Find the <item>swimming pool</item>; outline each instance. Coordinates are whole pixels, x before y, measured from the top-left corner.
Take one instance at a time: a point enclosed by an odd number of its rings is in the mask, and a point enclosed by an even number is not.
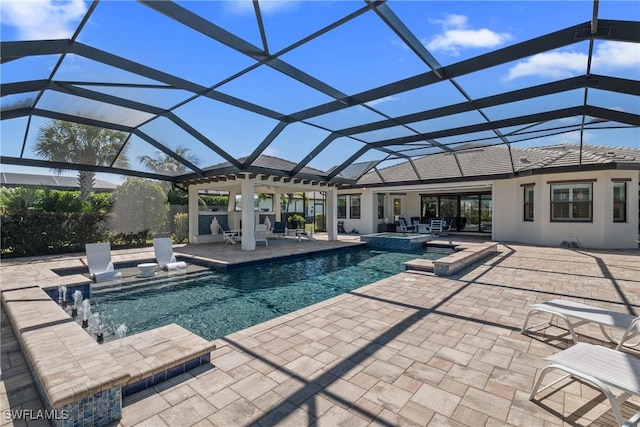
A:
[[[207,271],[162,279],[145,280],[134,286],[110,290],[92,291],[92,311],[100,313],[109,335],[121,324],[126,324],[129,334],[140,332],[171,323],[176,323],[208,340],[212,340],[355,289],[398,273],[404,271],[403,262],[418,258],[433,259],[441,258],[444,254],[425,252],[402,253],[358,248],[296,259],[290,259],[224,271]]]

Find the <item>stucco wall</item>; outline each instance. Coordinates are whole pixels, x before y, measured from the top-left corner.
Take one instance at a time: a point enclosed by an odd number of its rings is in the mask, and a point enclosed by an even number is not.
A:
[[[626,170],[605,170],[597,171],[540,175],[476,183],[485,190],[492,187],[493,211],[493,241],[516,242],[558,247],[563,241],[577,243],[580,247],[607,249],[638,248],[638,171]],[[586,223],[570,222],[550,222],[550,181],[571,181],[593,180],[593,222]],[[425,185],[406,187],[388,187],[383,190],[386,195],[385,214],[391,222],[393,218],[392,201],[394,197],[402,198],[402,215],[408,218],[420,215],[420,193],[434,194],[455,192],[455,186],[450,183],[445,186]],[[345,227],[348,231],[355,228],[362,234],[376,233],[378,225],[385,220],[377,218],[377,189],[365,189],[362,194],[362,218],[358,220],[352,219],[345,220]],[[627,222],[613,223],[613,188],[612,179],[627,179]],[[534,184],[534,221],[524,221],[523,217],[524,195],[523,184]],[[471,183],[464,183],[468,188]],[[473,191],[466,187],[465,191]]]
[[[633,171],[606,170],[608,171],[539,175],[495,182],[493,194],[494,212],[494,239],[500,241],[509,241],[536,244],[548,246],[558,246],[564,241],[577,243],[580,247],[608,249],[638,248],[638,173]],[[593,222],[586,223],[576,222],[550,222],[550,181],[594,180],[593,185]],[[627,222],[613,222],[613,178],[618,179],[631,179],[627,183]],[[523,221],[523,204],[524,192],[521,184],[534,184],[534,222]]]

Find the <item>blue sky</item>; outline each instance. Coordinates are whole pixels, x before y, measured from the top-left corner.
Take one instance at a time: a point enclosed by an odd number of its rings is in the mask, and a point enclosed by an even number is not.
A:
[[[388,5],[441,64],[445,66],[583,22],[591,19],[592,2],[582,1],[388,1]],[[209,87],[255,63],[253,59],[189,29],[146,6],[132,1],[102,1],[79,36],[78,41]],[[373,12],[368,13],[281,56],[283,61],[349,95],[430,71]],[[456,79],[471,97],[478,98],[585,73],[588,43],[582,42],[558,50],[537,55]],[[249,155],[278,122],[213,100],[201,98],[177,108],[174,112],[236,158]],[[1,1],[1,30],[2,41],[69,38],[90,4],[81,0]],[[260,3],[270,53],[276,53],[365,4],[359,1],[269,1]],[[268,67],[262,67],[218,87],[219,91],[288,115],[332,99]],[[67,55],[54,79],[86,83],[86,87],[168,109],[191,95],[176,89],[129,89],[92,86],[91,82],[138,83],[158,84],[74,55]],[[301,160],[330,133],[322,128],[337,129],[383,119],[380,115],[359,106],[310,119],[310,124],[290,124],[264,152],[295,162]],[[263,47],[251,1],[193,1],[177,3],[259,48]],[[388,115],[406,114],[464,101],[463,97],[448,81],[370,102],[371,106]],[[640,44],[598,40],[595,44],[592,73],[640,80]],[[150,119],[149,115],[57,93],[46,93],[37,107],[110,118],[116,122],[136,126]],[[155,119],[140,128],[171,148],[183,143],[201,160],[200,167],[217,163],[223,160],[166,119]],[[325,171],[361,148],[365,142],[412,134],[404,128],[357,135],[358,140],[340,137],[308,165]],[[535,112],[542,108],[553,109],[582,104],[583,92],[578,90],[525,103],[495,107],[484,112],[493,120]],[[57,55],[20,59],[3,65],[0,69],[2,82],[47,78],[58,59]],[[639,148],[640,130],[587,131],[584,136],[585,143]],[[589,95],[593,105],[640,114],[638,98],[593,89]],[[2,155],[19,157],[26,119],[15,119],[2,122]],[[604,1],[600,1],[599,19],[640,20],[640,5],[635,1]],[[419,132],[483,121],[476,112],[411,125]],[[134,136],[127,151],[134,170],[145,170],[136,158],[156,149]],[[527,146],[580,141],[577,132],[517,144]],[[2,98],[2,107],[29,102],[35,93]],[[36,130],[30,131],[24,156],[31,159]],[[380,160],[384,154],[371,151],[358,160]],[[32,130],[48,122],[44,119],[33,118]],[[10,166],[2,165],[4,171],[21,171]],[[575,123],[577,118],[557,125]]]

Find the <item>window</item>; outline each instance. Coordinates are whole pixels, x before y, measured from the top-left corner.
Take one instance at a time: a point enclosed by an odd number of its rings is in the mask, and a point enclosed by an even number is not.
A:
[[[378,194],[377,197],[378,202],[377,211],[377,218],[379,219],[383,219],[384,217],[385,206],[384,205],[385,199],[385,195],[383,194]]]
[[[347,210],[346,211],[347,203],[347,196],[345,195],[338,195],[337,200],[337,217],[342,219],[346,218]]]
[[[613,182],[613,222],[626,222],[626,182]]]
[[[350,218],[355,219],[359,219],[361,214],[361,199],[360,195],[351,195],[350,198]]]
[[[551,185],[551,221],[589,222],[592,221],[592,183],[576,183],[574,184],[557,184]]]
[[[534,221],[534,185],[524,185],[524,221]]]
[[[434,218],[438,216],[437,212],[438,200],[437,196],[421,196],[421,220],[428,220]]]

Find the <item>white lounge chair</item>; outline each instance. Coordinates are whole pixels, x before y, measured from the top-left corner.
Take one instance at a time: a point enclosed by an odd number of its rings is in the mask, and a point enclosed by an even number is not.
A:
[[[619,350],[623,345],[631,347],[638,345],[638,343],[630,344],[624,344],[634,336],[640,334],[640,317],[611,310],[604,309],[591,306],[566,300],[555,299],[547,302],[529,305],[529,312],[528,312],[521,329],[521,333],[526,333],[528,324],[530,318],[533,314],[542,312],[547,313],[564,320],[575,344],[578,343],[578,338],[574,328],[585,324],[592,323],[598,324],[604,336],[610,341],[617,344],[616,350]],[[605,327],[609,327],[623,331],[622,337],[618,340],[611,336]],[[537,327],[548,322],[532,326]]]
[[[111,280],[119,279],[123,276],[120,271],[114,270],[114,266],[111,259],[111,250],[110,243],[92,243],[84,245],[87,257],[87,262],[91,279],[95,282],[101,282]]]
[[[257,224],[255,227],[255,233],[254,231],[256,244],[259,242],[264,242],[266,247],[267,245],[268,247],[267,234],[267,226],[264,224]]]
[[[173,252],[172,246],[172,242],[170,238],[154,238],[153,240],[154,254],[159,268],[169,271],[180,269],[187,269],[187,264],[183,261],[178,262]]]
[[[575,377],[591,383],[600,389],[606,396],[610,403],[618,424],[625,427],[635,425],[640,419],[640,411],[633,416],[628,421],[624,420],[619,405],[633,395],[640,396],[640,359],[630,354],[599,346],[585,343],[579,343],[569,348],[544,359],[552,364],[543,368],[530,393],[529,400],[532,400],[537,393],[546,389],[569,377]],[[568,374],[541,388],[542,382],[546,374],[556,368]],[[621,395],[615,396],[612,392],[611,388],[621,391]]]

